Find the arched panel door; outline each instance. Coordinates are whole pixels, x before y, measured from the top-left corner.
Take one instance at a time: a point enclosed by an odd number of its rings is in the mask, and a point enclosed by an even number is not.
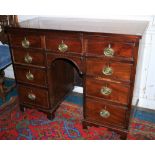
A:
[[[66,56],[53,55],[49,54],[47,57],[47,72],[49,96],[50,97],[51,107],[52,108],[59,105],[64,99],[66,95],[72,91],[74,87],[74,69],[76,69],[79,74],[82,75],[83,75],[85,71],[83,66],[84,61],[80,58],[71,56],[64,57]]]

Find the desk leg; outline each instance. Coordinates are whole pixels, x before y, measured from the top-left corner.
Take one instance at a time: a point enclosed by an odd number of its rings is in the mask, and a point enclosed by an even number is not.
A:
[[[87,129],[86,130],[88,129],[88,124],[84,121],[82,121],[82,125],[83,129]]]
[[[24,106],[20,105],[19,104],[20,110],[20,111],[25,112],[25,110]]]
[[[104,128],[107,128],[109,131],[113,131],[120,135],[120,139],[122,140],[126,140],[128,135],[128,132],[127,131],[123,131],[116,129],[112,128],[114,129],[106,127]],[[88,129],[88,125],[90,128],[90,126],[99,127],[105,127],[103,125],[99,125],[94,123],[83,120],[82,119],[82,123],[83,129]]]
[[[53,113],[49,113],[48,115],[47,113],[47,117],[49,120],[53,120],[55,118],[55,114]]]
[[[129,133],[122,133],[124,132],[120,133],[120,139],[123,140],[127,140],[128,134]]]

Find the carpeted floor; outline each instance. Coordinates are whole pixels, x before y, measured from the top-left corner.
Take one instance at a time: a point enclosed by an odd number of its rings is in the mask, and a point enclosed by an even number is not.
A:
[[[8,109],[0,115],[0,139],[11,140],[17,140],[21,139],[34,140],[42,139],[46,140],[50,139],[57,140],[59,139],[64,140],[74,139],[75,140],[79,139],[94,140],[119,139],[119,135],[118,135],[114,132],[107,131],[107,129],[105,128],[99,128],[91,127],[87,130],[83,130],[82,127],[81,121],[82,117],[82,106],[77,104],[71,103],[64,101],[59,108],[56,113],[56,118],[52,121],[51,121],[47,119],[45,114],[32,109],[26,109],[26,112],[22,113],[19,109],[17,104],[12,109]],[[152,123],[135,118],[133,118],[130,127],[130,132],[128,136],[128,139],[155,139],[155,125]]]
[[[37,111],[33,109],[27,109],[23,114],[19,109],[18,105],[16,104],[10,108],[9,106],[5,111],[0,113],[0,139],[14,140],[19,139],[35,140],[42,139],[46,140],[47,139],[57,140],[59,139],[64,140],[71,139],[76,140],[83,139],[90,140],[88,139],[95,140],[118,139],[119,139],[119,135],[114,132],[107,131],[107,128],[101,128],[89,127],[88,130],[83,130],[81,120],[83,116],[82,111],[82,95],[75,93],[73,93],[65,99],[65,101],[61,105],[56,112],[56,118],[52,121],[48,120],[45,114]],[[134,118],[132,120],[130,126],[130,132],[127,139],[135,139],[140,140],[155,139],[155,114],[147,112],[141,111],[137,111]],[[16,95],[16,91],[15,91],[14,95]]]

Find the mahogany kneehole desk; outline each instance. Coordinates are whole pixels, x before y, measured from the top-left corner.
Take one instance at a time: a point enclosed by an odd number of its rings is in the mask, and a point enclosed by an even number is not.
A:
[[[115,131],[120,134],[122,139],[126,139],[128,131],[130,115],[136,69],[139,41],[148,23],[144,21],[91,20],[85,19],[45,18],[36,18],[38,19],[29,20],[25,22],[21,22],[17,27],[7,27],[6,30],[9,38],[15,76],[17,82],[20,102],[20,107],[24,112],[24,108],[34,108],[46,113],[49,119],[53,119],[56,110],[67,94],[71,92],[74,87],[74,69],[75,67],[80,75],[81,73],[83,80],[83,89],[84,87],[83,97],[84,101],[83,106],[83,127],[87,129],[87,126],[102,126]]]

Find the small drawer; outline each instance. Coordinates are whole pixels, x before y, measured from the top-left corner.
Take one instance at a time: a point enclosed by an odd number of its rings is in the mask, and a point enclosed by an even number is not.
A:
[[[106,100],[113,101],[116,105],[117,103],[121,104],[126,105],[128,104],[128,102],[130,91],[130,87],[127,85],[122,84],[118,83],[114,83],[101,80],[99,80],[91,78],[86,78],[86,94],[89,96],[98,97]]]
[[[109,58],[109,57],[112,58],[110,57],[118,58],[116,57],[124,58],[133,59],[133,47],[134,47],[132,43],[118,42],[105,39],[107,38],[101,37],[92,37],[91,39],[91,36],[88,40],[87,48],[87,52],[91,54],[100,55],[102,55]]]
[[[16,63],[19,64],[32,65],[41,66],[45,66],[45,54],[43,52],[39,52],[35,50],[36,51],[32,50],[26,50],[19,48],[21,49],[12,49],[13,60],[16,65]]]
[[[85,110],[85,119],[92,121],[96,123],[103,124],[103,125],[106,124],[114,126],[117,126],[125,128],[126,126],[126,122],[127,108],[124,108],[112,105],[106,104],[106,102],[102,101],[103,102],[98,102],[98,101],[87,98],[86,97]]]
[[[29,34],[23,34],[19,35],[15,34],[11,34],[10,37],[10,42],[12,47],[22,47],[27,49],[28,48],[41,48],[41,36],[37,35]]]
[[[37,88],[24,86],[23,85],[19,85],[18,88],[18,89],[20,100],[22,103],[23,104],[28,104],[33,105],[37,107],[48,108],[49,106],[48,93],[49,92],[44,89]]]
[[[82,51],[82,44],[80,38],[76,37],[77,38],[71,37],[67,37],[67,33],[66,35],[63,35],[58,37],[54,37],[46,36],[46,49],[51,50],[53,52],[66,53],[64,52],[77,53],[81,53]]]
[[[18,82],[32,84],[45,87],[46,85],[46,71],[39,69],[32,68],[28,67],[23,67],[15,66],[14,68],[15,70],[17,83]]]
[[[132,64],[117,62],[112,62],[109,60],[110,61],[95,59],[88,58],[90,59],[87,59],[86,63],[87,71],[87,75],[100,76],[100,77],[109,78],[116,80],[124,81],[129,82],[130,82],[131,74],[133,66]]]

